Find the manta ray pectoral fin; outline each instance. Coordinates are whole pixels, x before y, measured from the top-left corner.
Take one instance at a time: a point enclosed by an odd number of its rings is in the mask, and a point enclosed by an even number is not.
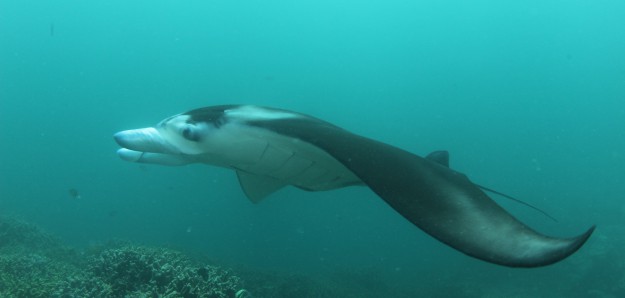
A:
[[[285,182],[271,177],[251,174],[237,169],[236,173],[241,187],[248,199],[254,203],[258,203],[259,202],[266,197],[271,194],[286,186]]]
[[[536,232],[515,218],[490,198],[464,175],[447,167],[448,155],[444,152],[438,152],[428,158],[423,158],[401,149],[378,141],[356,135],[336,127],[325,124],[314,119],[299,121],[261,123],[257,124],[285,134],[292,134],[321,148],[339,161],[395,210],[409,221],[433,237],[459,251],[479,259],[493,263],[513,267],[535,267],[548,265],[559,261],[571,255],[581,247],[592,233],[594,226],[579,236],[571,238],[550,237]]]

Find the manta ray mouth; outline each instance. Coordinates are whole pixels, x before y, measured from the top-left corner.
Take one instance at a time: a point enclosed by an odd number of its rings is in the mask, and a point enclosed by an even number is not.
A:
[[[137,129],[131,130],[127,130],[116,133],[114,136],[115,141],[123,148],[133,151],[144,152],[168,154],[180,154],[181,152],[164,138],[157,129],[150,127],[148,128]],[[119,155],[123,158],[123,155]]]

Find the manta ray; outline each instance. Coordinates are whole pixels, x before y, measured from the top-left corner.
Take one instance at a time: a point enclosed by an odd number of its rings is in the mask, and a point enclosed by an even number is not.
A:
[[[286,110],[248,105],[221,105],[196,109],[164,119],[154,127],[122,131],[115,134],[114,139],[122,148],[117,152],[121,159],[132,162],[175,166],[200,163],[232,169],[236,172],[243,192],[253,202],[257,202],[284,187],[289,185],[308,191],[325,191],[351,186],[366,186],[406,219],[431,236],[464,254],[492,263],[512,267],[535,267],[549,265],[564,259],[578,250],[593,233],[594,225],[580,235],[569,238],[560,238],[543,235],[519,221],[490,198],[480,186],[470,181],[467,176],[450,168],[448,154],[438,152],[422,157],[391,145],[352,133],[328,122],[303,114]]]

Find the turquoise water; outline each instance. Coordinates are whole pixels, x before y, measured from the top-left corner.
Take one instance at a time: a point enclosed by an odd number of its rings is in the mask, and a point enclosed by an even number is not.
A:
[[[255,268],[312,275],[341,270],[370,270],[392,287],[427,296],[614,297],[625,295],[624,206],[625,174],[625,4],[620,1],[525,1],[521,3],[448,1],[18,1],[0,1],[0,212],[33,221],[75,246],[82,247],[117,238],[199,252],[221,262]],[[569,259],[549,267],[526,270],[505,268],[474,260],[439,243],[410,224],[365,187],[310,194],[290,187],[253,206],[240,191],[236,177],[232,171],[199,165],[174,168],[130,164],[117,159],[113,132],[153,125],[165,117],[194,108],[229,103],[246,103],[284,108],[313,115],[352,131],[424,155],[439,148],[451,151],[452,166],[479,183],[513,195],[549,212],[560,221],[555,223],[522,206],[498,199],[508,210],[538,230],[554,236],[575,236],[593,223],[599,227],[587,245]],[[69,189],[78,190],[80,198],[70,195]]]

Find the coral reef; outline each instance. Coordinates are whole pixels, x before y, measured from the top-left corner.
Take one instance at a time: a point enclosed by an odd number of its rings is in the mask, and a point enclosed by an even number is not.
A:
[[[20,251],[48,251],[62,249],[61,242],[55,237],[40,230],[37,226],[14,218],[0,217],[0,251],[5,253],[12,250],[16,249]]]
[[[77,252],[63,246],[57,238],[41,230],[37,226],[12,218],[0,217],[0,297],[83,297],[87,296],[96,297],[102,297],[110,293],[106,284],[94,278],[88,273],[78,267],[80,256]]]
[[[105,250],[90,259],[88,271],[111,286],[113,296],[144,295],[151,297],[195,297],[218,298],[235,297],[235,293],[240,289],[240,279],[229,271],[217,267],[206,265],[197,265],[181,253],[167,249],[137,246],[130,245]]]
[[[35,226],[18,220],[0,217],[0,297],[170,297],[199,298],[227,298],[248,292],[240,288],[241,282],[239,278],[227,270],[194,261],[179,252],[169,249],[114,243],[82,253],[63,247],[53,236],[42,231]]]
[[[395,292],[384,285],[372,271],[340,273],[316,278],[288,273],[271,273],[240,269],[236,275],[230,271],[191,258],[180,252],[165,248],[143,246],[121,241],[112,241],[103,245],[90,247],[84,251],[76,251],[63,246],[59,240],[34,225],[0,216],[0,297],[146,297],[227,298],[358,297],[382,297],[390,293],[395,297],[409,297]],[[246,280],[240,279],[242,273]]]

